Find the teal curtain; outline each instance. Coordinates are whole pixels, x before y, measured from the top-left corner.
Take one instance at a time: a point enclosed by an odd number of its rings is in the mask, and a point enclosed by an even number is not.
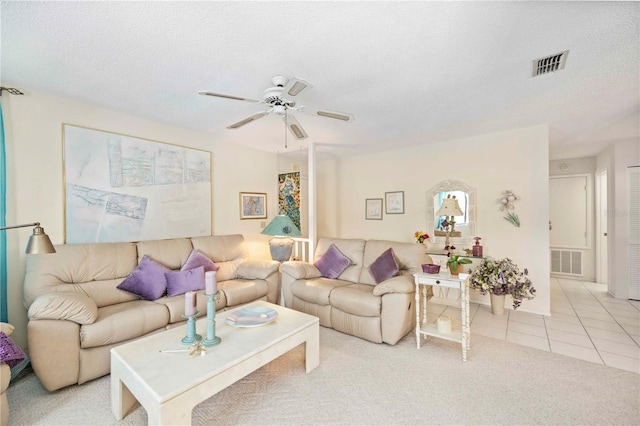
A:
[[[6,254],[7,250],[6,231],[0,231],[0,322],[8,322],[7,301],[7,259]],[[2,114],[2,106],[0,102],[0,227],[6,226],[6,181],[7,177],[6,168],[6,156],[5,147],[4,126]]]

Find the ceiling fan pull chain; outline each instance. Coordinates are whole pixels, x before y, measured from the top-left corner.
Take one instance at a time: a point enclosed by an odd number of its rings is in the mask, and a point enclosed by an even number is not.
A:
[[[287,139],[288,126],[287,115],[287,109],[285,109],[285,131],[285,149],[287,149],[288,148]]]

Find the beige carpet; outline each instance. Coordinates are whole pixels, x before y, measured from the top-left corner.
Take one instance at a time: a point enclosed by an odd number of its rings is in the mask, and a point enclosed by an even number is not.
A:
[[[480,336],[473,336],[468,361],[463,364],[459,345],[438,339],[431,340],[417,351],[412,332],[395,346],[379,345],[321,327],[320,366],[309,374],[304,373],[303,352],[300,346],[199,405],[193,410],[193,425],[336,425],[519,424],[637,425],[640,421],[640,375]],[[80,386],[72,386],[53,393],[44,390],[33,372],[10,385],[8,396],[11,409],[11,425],[147,425],[146,411],[139,406],[121,422],[116,421],[110,410],[110,384],[108,376]]]

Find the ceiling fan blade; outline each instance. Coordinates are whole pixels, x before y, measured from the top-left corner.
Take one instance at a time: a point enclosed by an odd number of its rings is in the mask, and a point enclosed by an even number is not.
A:
[[[284,98],[294,97],[307,90],[313,87],[313,86],[304,80],[293,77],[288,82],[283,89],[282,94]]]
[[[300,140],[305,140],[308,136],[307,134],[295,117],[289,115],[283,118],[290,132],[294,135],[295,139]]]
[[[309,108],[304,106],[300,106],[295,108],[296,111],[312,115],[340,120],[346,122],[350,122],[355,120],[353,114],[341,112],[326,110],[320,110]]]
[[[271,112],[271,108],[270,110],[257,113],[243,119],[226,127],[228,129],[236,129],[247,124],[265,116]]]
[[[216,97],[233,100],[238,100],[253,103],[262,103],[264,102],[256,99],[240,97],[236,96],[217,93],[213,92],[205,91],[201,91],[197,93],[201,94],[200,95]]]

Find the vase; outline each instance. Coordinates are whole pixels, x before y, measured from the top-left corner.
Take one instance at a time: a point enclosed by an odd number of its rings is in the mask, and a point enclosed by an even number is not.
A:
[[[496,295],[492,293],[490,294],[491,308],[491,313],[494,315],[503,315],[504,313],[505,295]]]
[[[454,271],[451,264],[448,265],[450,272],[450,274],[455,276],[459,275],[460,272],[463,272],[463,264],[458,264],[458,266],[456,270]]]

